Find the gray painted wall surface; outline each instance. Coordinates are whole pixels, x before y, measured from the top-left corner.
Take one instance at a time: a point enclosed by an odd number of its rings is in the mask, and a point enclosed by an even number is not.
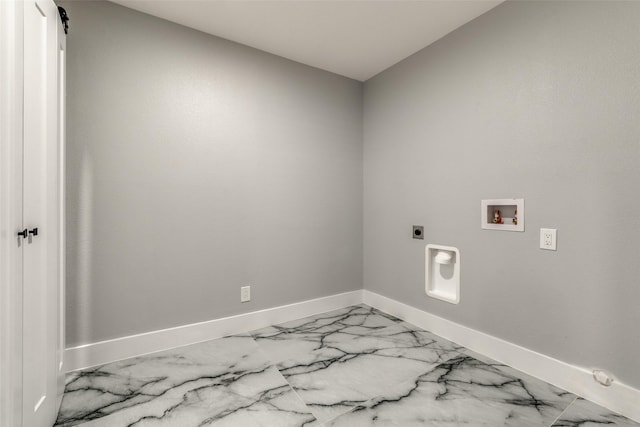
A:
[[[70,346],[227,316],[362,288],[362,87],[361,83],[204,34],[106,2],[66,2],[72,26],[68,38],[68,244],[67,341]],[[252,302],[240,304],[240,286],[252,284]]]
[[[639,194],[640,172],[640,2],[507,2],[365,83],[364,114],[364,288],[570,363],[609,370],[623,382],[640,388],[640,307],[640,198]],[[461,250],[461,300],[458,306],[426,297],[424,290],[424,243],[452,245]],[[524,233],[480,230],[480,199],[525,197],[526,229]],[[558,252],[538,250],[540,228],[558,228]],[[425,225],[425,241],[411,240],[411,224]]]

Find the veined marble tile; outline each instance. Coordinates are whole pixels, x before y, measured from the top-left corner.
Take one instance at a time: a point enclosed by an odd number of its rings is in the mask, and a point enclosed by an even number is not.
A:
[[[640,427],[640,423],[631,420],[593,403],[578,397],[562,414],[552,427],[596,427],[604,425],[615,427]]]
[[[459,346],[423,331],[364,306],[356,306],[256,331],[254,335],[259,345],[277,365],[281,372],[320,421],[327,421],[385,392],[391,384],[399,384],[428,372],[442,362],[459,355]]]
[[[541,381],[508,373],[468,356],[461,356],[442,363],[431,371],[401,385],[390,385],[384,393],[377,397],[328,423],[327,426],[435,426],[450,427],[464,425],[481,427],[510,426],[548,427],[575,398],[575,396]]]
[[[316,427],[320,425],[301,400],[277,371],[276,367],[269,367],[264,372],[243,377],[232,382],[216,383],[209,380],[203,380],[187,391],[179,390],[149,404],[131,407],[113,414],[81,425],[83,427],[173,427],[200,426],[233,427],[239,426],[256,427],[286,426],[295,427]]]
[[[285,360],[295,360],[316,359],[310,354],[317,350],[331,350],[331,346],[339,341],[343,343],[354,340],[374,340],[376,335],[392,334],[402,330],[392,321],[373,312],[371,308],[359,305],[265,328],[251,333],[260,347],[268,356],[272,362],[279,363]]]
[[[468,349],[463,349],[462,353],[475,359],[479,360],[495,369],[500,371],[506,375],[519,378],[532,392],[536,393],[551,388],[558,390],[562,390],[544,381],[529,375],[523,372],[483,355]],[[578,397],[570,393],[564,392],[576,398]]]
[[[255,426],[270,425],[297,426],[310,425],[316,420],[284,379],[259,350],[254,340],[249,337],[229,337],[113,363],[70,374],[56,426],[71,426],[87,422],[86,426],[137,426],[240,425]]]
[[[593,427],[602,424],[624,427],[640,427],[636,423],[546,383],[370,307],[359,305],[302,319],[244,334],[131,359],[69,374],[61,411],[56,426],[108,427],[141,426],[168,427],[214,426],[233,427],[307,427],[332,426],[365,427],[369,426],[514,427],[548,427],[556,420],[552,427]]]
[[[274,362],[290,357],[291,351],[283,351],[280,342],[286,341],[288,347],[295,346],[292,350],[300,352],[316,350],[324,347],[326,339],[336,339],[335,336],[342,337],[337,339],[349,339],[353,337],[362,337],[384,332],[385,329],[396,325],[393,321],[376,313],[370,308],[362,305],[358,305],[313,316],[261,329],[251,333],[263,350],[267,352]]]
[[[391,338],[402,348],[409,349],[411,348],[416,349],[431,350],[436,357],[430,360],[439,363],[459,355],[466,349],[460,345],[403,321],[397,323],[405,329]]]
[[[262,350],[276,363],[299,360],[318,360],[317,355],[311,355],[314,351],[324,350],[331,354],[345,353],[350,354],[375,352],[380,355],[409,357],[413,353],[418,360],[434,363],[438,363],[455,356],[462,347],[387,315],[382,315],[379,311],[363,305],[359,305],[259,330],[252,333]]]

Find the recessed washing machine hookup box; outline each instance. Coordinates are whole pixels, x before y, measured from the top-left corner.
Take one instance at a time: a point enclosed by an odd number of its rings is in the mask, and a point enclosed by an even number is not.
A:
[[[481,229],[509,231],[516,231],[523,232],[525,220],[524,199],[487,199],[481,201]]]

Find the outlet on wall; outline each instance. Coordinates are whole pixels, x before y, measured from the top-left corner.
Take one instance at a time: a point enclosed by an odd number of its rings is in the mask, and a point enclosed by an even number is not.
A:
[[[540,228],[540,249],[551,250],[556,251],[557,231],[556,229],[552,229]]]
[[[251,298],[250,289],[252,287],[248,286],[243,286],[245,287],[241,287],[241,302],[246,302],[250,301]]]

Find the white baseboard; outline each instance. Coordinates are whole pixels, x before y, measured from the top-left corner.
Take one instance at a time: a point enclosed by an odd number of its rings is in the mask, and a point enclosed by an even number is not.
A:
[[[572,365],[456,323],[370,291],[363,290],[363,303],[397,317],[426,330],[507,365],[550,383],[636,421],[640,422],[640,391],[617,381],[607,388],[595,381],[589,369]]]
[[[349,292],[330,296],[248,313],[192,324],[88,344],[66,349],[65,354],[65,364],[68,371],[73,371],[146,354],[235,334],[239,334],[264,327],[362,303],[362,290]]]

